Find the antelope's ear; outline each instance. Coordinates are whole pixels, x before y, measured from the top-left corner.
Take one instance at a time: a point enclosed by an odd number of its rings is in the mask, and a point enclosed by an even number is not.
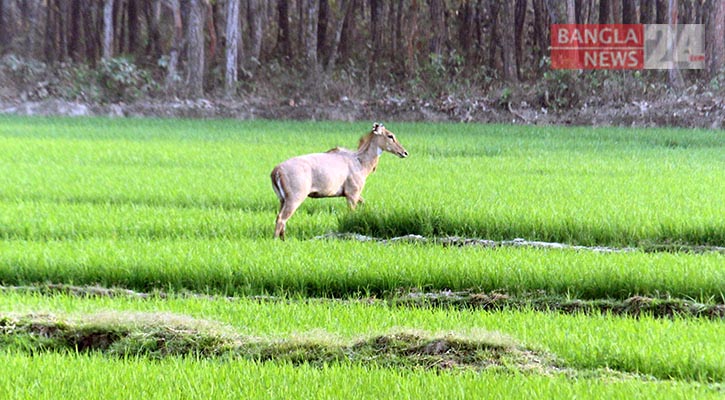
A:
[[[384,128],[383,124],[375,122],[373,125],[373,132],[376,134],[382,134],[381,128]]]

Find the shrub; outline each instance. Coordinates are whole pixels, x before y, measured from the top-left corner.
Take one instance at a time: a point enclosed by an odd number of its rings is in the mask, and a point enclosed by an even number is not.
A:
[[[131,61],[125,58],[112,58],[101,61],[97,70],[98,76],[98,80],[104,92],[106,99],[113,101],[133,100],[158,88],[147,71],[140,69]]]

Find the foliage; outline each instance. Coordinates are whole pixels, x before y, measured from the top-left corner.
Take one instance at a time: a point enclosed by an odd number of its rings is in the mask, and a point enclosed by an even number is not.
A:
[[[98,81],[99,72],[86,65],[81,64],[77,65],[67,64],[61,64],[55,70],[55,91],[60,98],[76,101],[95,103],[103,101],[106,95]]]
[[[112,101],[132,100],[140,96],[148,93],[158,88],[148,72],[139,68],[132,62],[125,58],[112,58],[103,60],[99,63],[98,72],[98,80],[105,93],[105,98]]]
[[[55,97],[75,101],[91,102],[118,101],[131,101],[140,97],[152,95],[158,91],[159,85],[153,80],[149,71],[140,68],[131,61],[125,58],[115,58],[107,60],[102,60],[95,69],[85,64],[59,63],[54,66],[30,59],[22,59],[10,54],[0,59],[0,72],[6,72],[8,76],[6,84],[15,86],[16,90],[21,92],[21,97],[34,100],[41,100]]]
[[[538,98],[541,106],[558,110],[568,109],[576,107],[580,100],[579,90],[581,90],[581,85],[578,81],[577,71],[565,70],[551,70],[543,73],[543,78],[538,90]]]
[[[48,67],[45,63],[32,59],[26,59],[12,54],[4,55],[0,61],[0,68],[10,74],[13,81],[25,84],[35,81],[44,76],[47,72]]]
[[[330,81],[342,70],[350,77],[355,69],[354,89],[344,95],[363,92],[367,100],[380,91],[377,86],[398,90],[410,86],[414,95],[429,100],[457,91],[485,90],[507,70],[517,72],[530,83],[545,78],[545,107],[564,108],[577,102],[575,97],[558,100],[555,94],[570,91],[574,87],[562,76],[542,76],[547,59],[543,50],[550,45],[550,25],[567,22],[567,15],[575,15],[577,24],[607,23],[607,17],[598,11],[609,9],[611,21],[627,20],[631,23],[653,23],[656,14],[671,14],[667,8],[679,4],[679,23],[706,24],[705,48],[717,47],[708,42],[722,36],[722,27],[706,15],[717,15],[717,1],[684,0],[674,3],[642,4],[640,12],[627,6],[612,8],[609,0],[589,0],[572,3],[542,1],[515,1],[512,7],[501,7],[498,0],[464,1],[423,1],[373,2],[365,6],[357,2],[321,1],[317,12],[305,18],[303,1],[282,0],[271,3],[253,1],[243,6],[238,27],[245,32],[243,55],[234,62],[243,67],[239,77],[243,86],[258,89],[265,84],[276,85],[265,78],[274,65],[282,66],[287,79],[295,83],[298,73],[310,73],[327,68],[327,59],[335,58],[336,66],[321,73]],[[19,59],[41,59],[50,69],[65,68],[63,64],[100,66],[101,91],[77,85],[57,90],[61,96],[75,96],[83,101],[106,95],[105,101],[128,101],[154,90],[151,80],[138,74],[142,71],[157,78],[170,70],[170,54],[176,51],[180,58],[172,70],[189,77],[189,66],[202,64],[206,94],[218,94],[223,84],[225,58],[224,41],[216,35],[225,30],[227,1],[207,1],[209,15],[208,24],[190,24],[186,19],[194,13],[196,2],[171,2],[160,8],[157,2],[129,1],[118,3],[105,15],[103,6],[56,0],[8,0],[3,7],[3,22],[0,42],[3,52]],[[207,37],[209,48],[205,61],[189,49],[188,37]],[[304,84],[271,97],[293,97],[308,87],[315,88],[316,76]],[[59,95],[51,88],[41,87],[30,91],[30,99]],[[108,28],[112,48],[101,49],[104,28]],[[42,83],[16,70],[18,80]],[[317,65],[309,65],[304,54],[316,54]],[[692,79],[720,80],[704,73]],[[104,61],[101,54],[111,54],[121,58]],[[173,18],[183,16],[184,20],[177,28]],[[189,62],[193,56],[201,63]],[[516,57],[502,57],[516,53]]]
[[[709,86],[713,91],[721,93],[725,93],[725,68],[722,68],[715,76],[711,78]]]

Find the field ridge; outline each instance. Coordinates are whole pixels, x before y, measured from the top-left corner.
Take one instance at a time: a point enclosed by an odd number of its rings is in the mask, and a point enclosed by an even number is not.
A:
[[[716,302],[706,304],[689,299],[666,297],[634,296],[624,299],[603,299],[585,300],[553,294],[548,294],[544,291],[510,294],[500,291],[485,292],[467,291],[438,291],[424,292],[417,290],[406,291],[401,289],[395,292],[373,297],[323,298],[305,297],[294,301],[342,301],[376,303],[382,303],[400,307],[447,307],[464,309],[494,311],[510,309],[527,309],[545,312],[554,312],[568,314],[590,314],[595,313],[637,317],[645,315],[657,318],[683,318],[687,317],[720,320],[725,319],[725,304]],[[84,298],[95,297],[145,299],[178,297],[185,298],[193,297],[213,300],[221,298],[231,301],[239,300],[241,297],[204,294],[187,291],[173,294],[161,291],[142,292],[121,288],[108,288],[96,285],[88,286],[80,286],[65,284],[44,284],[42,285],[10,286],[0,286],[0,292],[35,293],[46,296],[67,295]],[[289,296],[257,295],[242,298],[263,302],[278,302],[291,301]]]
[[[725,247],[711,245],[692,245],[681,243],[662,244],[643,243],[635,247],[590,246],[580,245],[573,245],[565,243],[533,240],[527,240],[523,238],[517,238],[510,240],[496,240],[456,236],[428,237],[416,234],[410,234],[385,238],[376,237],[350,232],[331,232],[323,235],[315,236],[312,240],[348,240],[364,242],[377,242],[383,244],[401,243],[420,244],[432,244],[444,247],[482,247],[486,248],[505,247],[524,247],[544,249],[563,249],[589,251],[601,253],[623,253],[639,251],[650,252],[694,253],[698,254],[711,252],[725,254]]]

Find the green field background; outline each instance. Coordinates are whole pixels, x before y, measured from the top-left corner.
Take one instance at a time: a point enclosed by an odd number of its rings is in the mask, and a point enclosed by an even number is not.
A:
[[[334,398],[358,396],[362,398],[465,398],[488,392],[492,398],[572,397],[591,398],[698,398],[722,396],[725,377],[725,326],[719,317],[589,314],[511,308],[495,311],[461,308],[396,306],[378,299],[394,299],[402,293],[494,292],[517,296],[543,295],[569,301],[588,300],[623,301],[634,296],[692,302],[718,308],[725,300],[725,132],[710,130],[645,129],[406,123],[385,123],[411,154],[407,160],[384,154],[362,193],[366,203],[352,213],[343,199],[308,199],[287,224],[287,242],[272,239],[278,203],[268,176],[275,164],[293,156],[341,146],[352,148],[373,123],[91,118],[33,118],[0,116],[0,335],[12,335],[7,316],[36,314],[91,318],[97,315],[137,313],[180,315],[220,324],[241,334],[273,340],[301,337],[340,341],[405,330],[472,335],[495,331],[517,342],[555,355],[578,375],[469,371],[402,370],[362,364],[294,365],[286,363],[173,357],[161,360],[120,359],[97,353],[34,353],[17,348],[0,349],[0,391],[14,398],[51,398],[55,395],[94,398],[169,398],[184,394],[191,398]],[[508,240],[517,238],[629,250],[609,253],[586,249],[546,249],[526,247],[444,247],[436,243],[339,240],[333,234],[346,232],[382,239],[406,235]],[[47,289],[54,285],[81,291],[89,287],[130,289],[150,295],[146,298],[58,294]]]

